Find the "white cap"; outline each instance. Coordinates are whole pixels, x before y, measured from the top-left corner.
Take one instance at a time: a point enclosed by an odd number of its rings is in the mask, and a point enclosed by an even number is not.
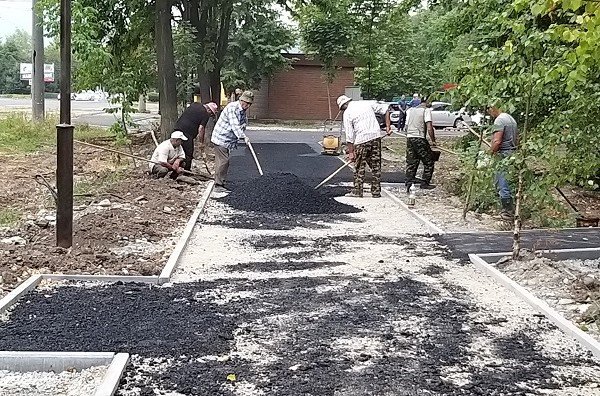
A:
[[[349,97],[345,95],[342,95],[337,98],[337,104],[340,109],[345,104],[351,101],[352,99]]]
[[[186,141],[189,139],[182,133],[184,132],[179,131],[175,131],[171,134],[171,138],[174,139],[180,139]]]

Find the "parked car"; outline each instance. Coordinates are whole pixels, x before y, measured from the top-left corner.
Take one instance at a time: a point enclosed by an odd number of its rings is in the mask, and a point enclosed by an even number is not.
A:
[[[432,119],[434,128],[454,127],[455,128],[459,127],[461,122],[465,122],[469,125],[473,124],[471,117],[465,110],[464,108],[459,110],[453,110],[451,104],[446,102],[432,102]]]

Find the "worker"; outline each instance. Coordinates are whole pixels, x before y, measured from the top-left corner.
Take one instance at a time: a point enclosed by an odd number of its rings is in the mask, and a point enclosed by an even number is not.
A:
[[[431,189],[436,187],[431,184],[434,170],[434,159],[431,147],[436,145],[436,140],[432,120],[431,108],[426,106],[428,102],[424,101],[417,106],[408,108],[406,118],[406,123],[404,129],[407,138],[406,149],[406,176],[405,186],[408,193],[412,185],[416,183],[416,175],[420,162],[423,162],[424,168],[422,178],[420,185],[421,189]],[[431,141],[431,145],[427,139],[427,132]]]
[[[407,106],[410,108],[419,106],[421,103],[422,102],[420,98],[418,93],[414,93],[412,99],[408,102]]]
[[[218,105],[212,102],[204,104],[195,102],[186,108],[177,121],[174,128],[175,131],[181,131],[187,139],[182,142],[182,147],[186,158],[184,170],[191,170],[194,153],[194,141],[197,136],[202,148],[204,146],[205,132],[206,125],[211,117],[216,117],[218,110]]]
[[[229,165],[230,150],[237,148],[238,140],[243,138],[247,145],[249,140],[245,133],[248,121],[246,113],[252,104],[254,99],[254,94],[250,91],[244,91],[237,101],[229,103],[220,114],[212,134],[211,141],[214,145],[215,161],[215,191],[220,192],[228,191],[225,186]]]
[[[158,178],[162,178],[170,173],[170,178],[175,180],[184,173],[184,168],[186,157],[181,143],[189,139],[180,131],[176,131],[171,134],[171,138],[164,141],[156,147],[152,155],[149,165],[150,169],[150,173]]]
[[[354,185],[353,190],[346,196],[357,197],[363,197],[363,186],[366,169],[367,164],[372,171],[371,193],[373,198],[377,198],[381,197],[381,141],[383,135],[375,114],[374,110],[370,102],[364,101],[354,101],[346,95],[342,95],[337,98],[337,103],[340,111],[343,111],[343,124],[346,135],[348,159],[355,163],[354,180]]]
[[[518,142],[518,128],[515,119],[509,114],[501,111],[495,103],[487,107],[488,114],[494,119],[491,147],[492,154],[501,158],[511,157],[517,148]],[[504,220],[511,221],[514,217],[514,209],[512,192],[507,179],[506,171],[501,169],[495,173],[495,183],[501,202],[502,207],[500,217]]]

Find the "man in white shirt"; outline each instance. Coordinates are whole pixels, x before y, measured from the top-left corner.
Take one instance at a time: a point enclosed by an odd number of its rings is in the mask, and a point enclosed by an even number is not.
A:
[[[188,139],[181,131],[176,131],[171,134],[170,139],[164,141],[156,147],[152,155],[151,160],[152,162],[149,163],[150,173],[158,178],[164,178],[170,171],[170,177],[173,179],[177,179],[184,171],[185,154],[181,144],[184,141]]]
[[[407,192],[416,181],[416,175],[418,167],[422,160],[424,167],[422,181],[420,185],[421,189],[431,189],[436,187],[430,183],[434,172],[434,162],[433,155],[430,144],[427,139],[426,134],[427,132],[431,140],[431,145],[435,146],[436,140],[432,120],[431,109],[426,107],[426,101],[417,106],[407,109],[406,121],[404,129],[407,137],[406,156],[407,167],[406,168],[406,179],[405,183]]]
[[[363,101],[354,101],[345,95],[341,95],[337,100],[338,107],[343,113],[343,124],[346,136],[347,148],[348,156],[349,160],[355,162],[354,183],[353,191],[347,196],[359,197],[363,197],[363,186],[366,169],[367,164],[372,171],[371,193],[373,198],[381,198],[381,140],[385,132],[382,132],[376,117],[374,110],[369,102]]]

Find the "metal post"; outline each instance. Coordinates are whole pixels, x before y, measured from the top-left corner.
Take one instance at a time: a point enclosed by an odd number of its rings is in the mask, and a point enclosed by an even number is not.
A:
[[[32,56],[32,81],[31,85],[32,103],[32,111],[33,119],[38,121],[44,119],[44,93],[45,89],[44,80],[44,48],[43,25],[43,20],[38,0],[32,0],[32,45],[33,49]]]
[[[72,246],[73,212],[73,132],[74,128],[71,124],[71,7],[70,0],[61,0],[60,9],[60,38],[61,70],[60,91],[61,95],[60,104],[60,123],[57,127],[57,191],[58,195],[57,204],[57,217],[56,232],[57,246],[68,248]]]
[[[58,195],[57,202],[57,215],[56,234],[57,246],[68,248],[72,246],[73,213],[73,134],[74,126],[67,124],[59,124],[57,127],[57,191]]]

